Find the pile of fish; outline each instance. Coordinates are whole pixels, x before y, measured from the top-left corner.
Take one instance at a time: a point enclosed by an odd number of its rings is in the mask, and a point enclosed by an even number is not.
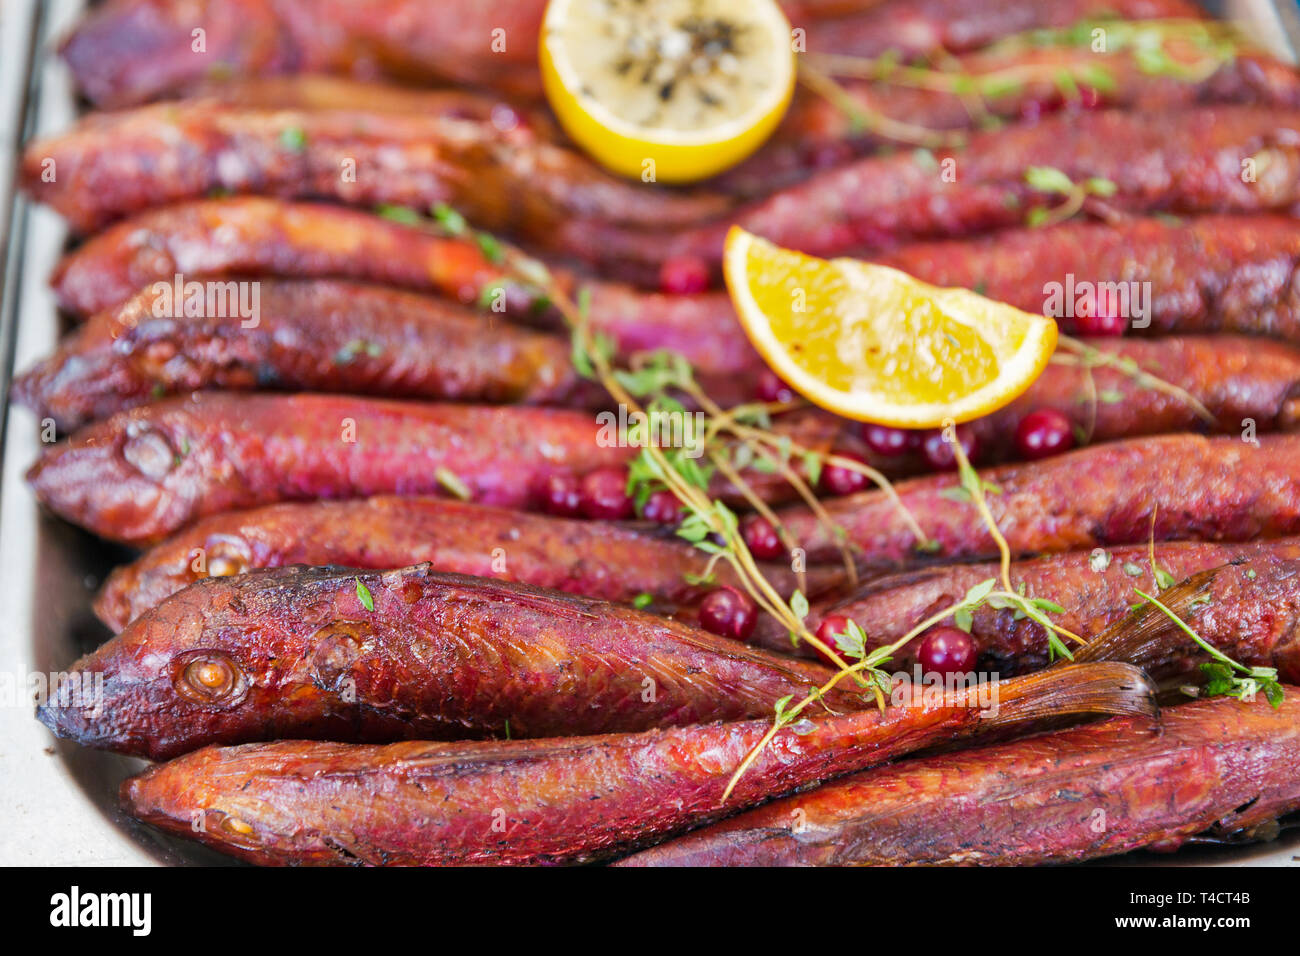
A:
[[[535,40],[545,1],[333,0],[106,0],[85,16],[61,51],[94,113],[24,151],[21,184],[80,237],[50,280],[73,331],[12,385],[15,399],[54,427],[28,482],[54,515],[139,553],[105,581],[94,609],[113,636],[78,663],[37,714],[59,737],[160,762],[122,785],[123,807],[150,825],[259,864],[481,864],[762,865],[1055,863],[1214,839],[1268,839],[1300,801],[1300,547],[1300,72],[1244,46],[1206,70],[1156,70],[1067,39],[1082,24],[1185,24],[1204,15],[1187,0],[782,0],[817,57],[937,59],[962,72],[1026,74],[972,112],[964,95],[873,78],[843,78],[842,94],[869,113],[944,135],[928,149],[854,122],[842,106],[802,88],[776,135],[742,165],[691,190],[624,181],[599,168],[559,135],[540,96]],[[623,493],[637,449],[605,435],[612,398],[578,370],[554,304],[505,268],[505,247],[541,262],[622,362],[665,349],[689,361],[702,388],[722,407],[761,399],[772,380],[717,284],[723,236],[734,223],[810,255],[856,255],[1040,313],[1049,287],[1127,286],[1138,320],[1117,336],[1067,309],[1061,327],[1086,334],[1010,406],[963,426],[1001,543],[958,480],[913,442],[886,449],[863,428],[807,406],[774,415],[770,429],[803,449],[854,456],[894,480],[892,490],[822,487],[815,511],[784,476],[749,464],[710,483],[711,496],[777,517],[799,549],[758,562],[776,592],[807,597],[811,630],[839,615],[861,625],[867,649],[888,646],[1001,571],[1000,543],[1010,550],[1009,581],[1024,597],[1061,606],[1056,622],[1084,642],[1072,661],[1054,660],[1044,628],[1009,607],[980,606],[967,620],[980,679],[938,686],[898,679],[888,699],[836,672],[767,616],[744,642],[707,631],[703,604],[738,577]],[[1244,666],[1277,669],[1283,702],[1198,695],[1204,648],[1133,608],[1136,590],[1163,587],[1173,610],[1204,640]],[[1014,436],[1027,416],[1047,409],[1073,428],[1072,451],[1029,459]],[[1026,174],[1035,167],[1106,185],[1065,221],[1031,226],[1062,201]],[[1057,76],[1091,68],[1110,80],[1064,96]],[[777,713],[811,694],[816,702],[768,737]],[[893,655],[887,670],[919,669],[916,640]],[[512,37],[506,54],[479,41],[503,25]],[[206,57],[189,54],[195,28],[206,31]]]

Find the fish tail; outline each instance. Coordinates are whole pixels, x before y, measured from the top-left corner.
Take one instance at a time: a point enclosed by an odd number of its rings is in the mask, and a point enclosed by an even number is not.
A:
[[[1105,661],[1070,665],[996,682],[986,692],[993,696],[984,710],[986,721],[985,728],[1072,714],[1104,714],[1155,719],[1159,716],[1155,685],[1139,668],[1122,662]]]
[[[1139,666],[1146,666],[1192,643],[1186,635],[1164,611],[1149,602],[1143,602],[1087,643],[1073,652],[1073,660],[1077,663],[1096,661],[1120,661]],[[1195,574],[1173,586],[1159,592],[1160,601],[1181,620],[1187,621],[1198,604],[1204,601],[1209,594],[1215,578],[1223,568],[1213,568]]]

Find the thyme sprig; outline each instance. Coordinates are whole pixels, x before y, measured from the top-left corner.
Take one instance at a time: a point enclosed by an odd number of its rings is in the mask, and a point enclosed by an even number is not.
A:
[[[804,623],[809,609],[801,590],[785,599],[768,580],[742,537],[736,512],[708,494],[712,469],[719,468],[742,490],[749,486],[717,448],[710,448],[708,467],[686,455],[684,449],[662,447],[648,439],[629,469],[629,491],[643,503],[651,489],[659,487],[672,491],[687,513],[676,533],[710,555],[706,578],[719,560],[728,563],[740,584],[762,612],[770,615],[799,642],[807,642],[847,675],[857,679],[835,649],[822,642]],[[591,327],[589,296],[581,289],[575,299],[537,262],[505,244],[500,245],[501,267],[543,291],[549,304],[560,314],[571,333],[573,362],[578,372],[602,384],[613,400],[626,408],[630,417],[650,422],[649,411],[684,411],[684,406],[667,393],[675,387],[696,399],[708,399],[695,381],[688,362],[667,352],[627,370],[615,367],[613,344]],[[710,435],[726,432],[740,438],[752,453],[772,463],[808,495],[812,493],[787,464],[791,454],[801,453],[824,464],[828,460],[859,464],[801,447],[782,436],[774,436],[753,423],[765,423],[769,409],[760,402],[725,412],[709,401],[704,412],[712,418]],[[879,481],[889,485],[882,475],[868,468]],[[644,404],[637,393],[651,396]],[[883,697],[877,692],[877,702],[883,707]]]
[[[1125,375],[1139,388],[1157,391],[1169,396],[1188,406],[1196,416],[1212,426],[1218,421],[1215,415],[1193,394],[1143,368],[1132,358],[1112,354],[1066,335],[1058,336],[1057,351],[1050,360],[1054,364],[1079,366],[1087,373],[1086,384],[1089,409],[1089,423],[1081,436],[1081,444],[1089,442],[1095,430],[1097,403],[1103,398],[1098,392],[1092,370],[1099,367],[1111,368]]]
[[[964,144],[967,137],[961,131],[935,129],[891,117],[857,99],[828,72],[806,59],[801,63],[798,75],[799,81],[815,93],[823,97],[840,111],[848,121],[850,135],[857,136],[871,133],[886,139],[928,148],[954,148]]]
[[[984,50],[991,57],[1042,48],[1091,49],[1095,30],[1106,30],[1106,51],[1096,54],[1099,58],[1123,54],[1132,57],[1139,70],[1149,75],[1162,75],[1190,83],[1202,82],[1252,44],[1236,28],[1221,21],[1172,19],[1135,21],[1113,20],[1085,20],[1066,28],[1033,30],[1007,35]],[[904,63],[897,49],[873,57],[804,53],[800,60],[825,74],[863,79],[881,83],[958,95],[973,94],[990,100],[1013,92],[1034,81],[1054,82],[1068,94],[1070,84],[1084,84],[1107,92],[1116,86],[1116,77],[1101,64],[1024,63],[981,71],[954,69],[955,58],[946,59],[944,68]],[[1185,62],[1169,54],[1174,49],[1191,50],[1199,57]]]
[[[1051,655],[1074,659],[1063,638],[1083,644],[1086,640],[1053,622],[1048,615],[1064,613],[1064,608],[1046,598],[1031,598],[1013,584],[1010,576],[1011,550],[988,506],[986,492],[1001,493],[981,478],[970,463],[955,435],[954,426],[944,428],[944,439],[950,443],[958,463],[959,485],[986,525],[998,549],[1000,557],[1000,575],[972,586],[961,600],[929,616],[892,643],[868,650],[866,633],[856,622],[850,621],[843,632],[833,635],[839,654],[857,662],[840,668],[823,684],[792,706],[792,694],[778,702],[772,726],[745,756],[730,779],[722,797],[724,804],[740,780],[778,733],[790,726],[807,708],[820,701],[847,677],[855,677],[873,690],[882,709],[885,695],[893,691],[893,679],[882,667],[901,649],[934,626],[951,618],[956,626],[969,632],[973,624],[973,612],[983,606],[1014,609],[1018,619],[1027,617],[1046,630]]]
[[[1113,181],[1098,177],[1092,177],[1076,183],[1064,172],[1053,167],[1031,166],[1025,171],[1024,180],[1033,190],[1062,198],[1061,203],[1054,208],[1032,207],[1026,217],[1027,224],[1033,227],[1045,227],[1069,220],[1080,212],[1091,196],[1105,198],[1115,194],[1117,187]]]
[[[614,365],[615,347],[611,339],[591,326],[589,289],[581,286],[574,296],[541,262],[469,224],[454,208],[436,203],[427,217],[404,207],[382,207],[377,212],[394,221],[440,234],[473,239],[503,275],[482,291],[483,301],[512,281],[560,315],[571,336],[571,361],[578,374],[600,383],[613,400],[627,409],[629,419],[651,422],[650,411],[685,413],[685,407],[672,393],[678,391],[697,403],[708,420],[704,435],[708,462],[700,463],[679,448],[662,447],[648,435],[636,442],[643,449],[629,467],[628,489],[640,506],[659,487],[671,491],[687,513],[677,533],[711,556],[700,581],[710,578],[717,563],[725,560],[756,605],[787,629],[795,643],[807,642],[841,669],[848,665],[804,625],[807,603],[801,591],[786,600],[768,581],[744,541],[735,511],[709,495],[709,481],[714,471],[722,472],[746,500],[773,522],[784,542],[793,547],[795,543],[772,510],[764,505],[740,473],[733,456],[743,454],[756,470],[782,475],[822,521],[832,528],[852,580],[856,572],[843,530],[837,527],[792,463],[797,455],[814,484],[819,470],[830,463],[864,474],[887,494],[918,541],[928,540],[883,473],[855,461],[808,447],[768,430],[771,414],[794,407],[789,403],[747,403],[725,411],[713,402],[695,380],[689,361],[666,350],[641,356],[624,369]],[[796,603],[803,603],[804,613],[796,613]]]
[[[1261,692],[1275,709],[1281,706],[1285,692],[1278,678],[1278,670],[1270,667],[1249,667],[1231,658],[1203,638],[1157,597],[1135,587],[1134,592],[1167,616],[1172,623],[1192,639],[1213,660],[1201,663],[1200,668],[1208,679],[1205,687],[1196,689],[1196,696],[1223,696],[1252,701],[1257,693]]]
[[[1237,29],[1221,22],[1171,18],[1163,20],[1129,21],[1106,19],[1086,20],[1064,29],[1033,30],[1007,36],[985,50],[994,56],[1044,48],[1093,50],[1094,30],[1106,30],[1106,50],[1095,55],[1104,62],[1025,62],[979,70],[965,69],[958,57],[941,53],[939,64],[904,63],[898,50],[890,50],[876,57],[803,53],[800,62],[800,81],[846,115],[853,135],[872,132],[889,139],[930,148],[961,145],[965,138],[961,131],[935,129],[893,118],[865,104],[836,80],[838,76],[958,96],[978,127],[999,122],[989,102],[1018,93],[1032,83],[1051,83],[1067,101],[1079,102],[1083,85],[1106,94],[1116,89],[1120,81],[1103,60],[1121,55],[1131,58],[1140,72],[1193,84],[1206,81],[1250,45]]]

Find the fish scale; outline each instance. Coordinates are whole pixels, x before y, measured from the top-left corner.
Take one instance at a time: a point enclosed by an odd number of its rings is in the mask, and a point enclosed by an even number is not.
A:
[[[805,694],[831,677],[827,668],[762,651],[639,610],[504,582],[436,572],[425,566],[385,572],[296,566],[204,580],[168,598],[76,665],[73,673],[102,675],[106,695],[101,707],[50,706],[41,710],[42,719],[58,732],[95,746],[161,759],[213,742],[230,743],[284,736],[367,741],[480,737],[504,734],[535,737],[628,730],[769,714],[782,696]],[[194,660],[213,662],[230,673],[214,694],[194,685],[190,666]],[[844,709],[859,709],[865,700],[852,692],[835,692],[831,704]],[[373,612],[359,598],[359,583],[369,591]]]
[[[200,840],[223,851],[257,863],[430,865],[571,863],[601,859],[813,782],[879,763],[926,747],[1053,714],[1091,712],[1153,715],[1150,686],[1136,669],[1117,663],[1094,663],[1003,682],[997,686],[998,714],[980,711],[974,691],[949,691],[935,698],[813,720],[806,733],[780,732],[758,756],[723,805],[730,776],[771,727],[770,720],[704,724],[645,733],[563,739],[438,745],[415,740],[381,747],[295,741],[200,750],[157,767],[123,784],[122,799],[128,811],[150,824]],[[195,810],[221,817],[238,812],[239,827],[216,825],[194,834],[190,821]],[[512,823],[504,832],[493,824]]]

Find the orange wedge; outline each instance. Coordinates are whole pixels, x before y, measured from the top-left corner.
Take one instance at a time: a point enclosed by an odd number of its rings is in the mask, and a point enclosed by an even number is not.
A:
[[[728,233],[723,270],[737,313],[750,339],[777,375],[815,404],[848,418],[899,427],[922,428],[974,419],[1007,404],[1027,389],[1047,365],[1057,342],[1056,323],[966,290],[934,287],[892,268],[850,259],[823,260],[780,248],[735,226]]]

